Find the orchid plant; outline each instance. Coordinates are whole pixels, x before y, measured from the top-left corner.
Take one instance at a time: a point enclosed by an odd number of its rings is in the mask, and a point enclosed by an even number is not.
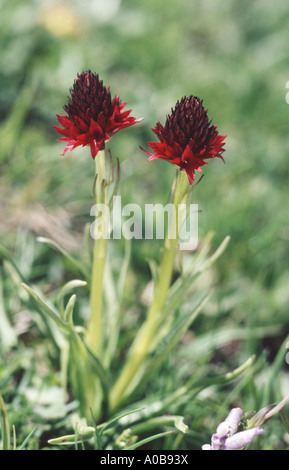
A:
[[[210,292],[206,292],[192,307],[189,312],[181,312],[182,299],[188,294],[195,279],[213,264],[224,251],[229,241],[228,236],[213,254],[209,255],[209,240],[205,241],[192,259],[182,276],[175,268],[179,239],[178,234],[174,237],[169,236],[172,228],[168,225],[159,262],[152,269],[154,285],[153,297],[144,320],[136,334],[128,351],[126,351],[122,369],[115,373],[114,363],[119,361],[119,341],[122,329],[120,310],[124,283],[128,267],[128,251],[120,268],[117,281],[111,281],[107,231],[109,227],[109,218],[104,216],[97,225],[97,233],[92,232],[93,244],[87,265],[82,258],[74,259],[51,240],[41,239],[67,256],[80,274],[80,278],[70,281],[63,286],[54,302],[35,287],[22,284],[35,303],[37,310],[48,318],[61,356],[63,386],[79,402],[79,416],[86,421],[93,420],[94,426],[78,426],[74,435],[52,440],[53,445],[75,443],[76,435],[83,440],[94,438],[109,428],[123,409],[133,408],[135,396],[140,397],[148,380],[156,374],[170,353],[193,323],[210,297]],[[125,110],[126,103],[121,102],[118,95],[112,99],[110,89],[105,87],[97,74],[89,71],[78,74],[70,93],[69,102],[64,108],[66,114],[57,116],[60,125],[54,128],[63,136],[58,140],[66,142],[64,154],[80,146],[89,146],[95,166],[92,182],[94,189],[95,203],[112,208],[113,196],[117,194],[120,175],[119,166],[106,151],[106,143],[119,131],[142,121],[131,116],[131,110]],[[218,134],[216,125],[211,124],[202,102],[198,97],[191,95],[181,99],[167,117],[164,127],[159,121],[152,130],[160,142],[148,142],[150,151],[144,150],[149,156],[148,160],[162,159],[176,166],[176,177],[172,184],[172,199],[174,208],[185,207],[195,186],[195,171],[202,172],[204,166],[213,158],[223,158],[225,136]],[[221,449],[244,446],[264,431],[259,427],[241,433],[236,431],[243,411],[238,409],[231,411],[226,421],[219,426],[210,444],[203,447]],[[77,297],[74,292],[65,303],[66,296],[70,291],[83,286],[88,286],[90,314],[86,324],[76,325],[74,313]],[[165,412],[167,405],[187,394],[193,384],[189,382],[178,387],[165,403],[158,405],[157,413]],[[182,432],[188,431],[182,417],[160,415],[159,422],[171,422]],[[225,380],[231,380],[251,366],[251,358],[245,364],[229,374]],[[112,304],[104,301],[108,278],[110,289],[109,295],[115,300]],[[106,420],[111,420],[105,425],[99,424]],[[88,231],[84,229],[85,237],[89,237]],[[135,448],[135,443],[130,441],[131,448]],[[178,226],[179,220],[173,222]]]
[[[89,71],[78,75],[71,93],[69,104],[65,106],[66,116],[58,116],[58,121],[65,129],[56,126],[56,130],[66,137],[59,139],[67,142],[64,153],[80,145],[90,145],[92,158],[95,159],[95,190],[97,203],[109,204],[108,190],[109,182],[106,166],[105,143],[118,131],[141,121],[129,116],[131,112],[123,110],[125,104],[121,103],[117,95],[112,101],[109,88],[104,86],[97,75]],[[154,152],[148,160],[160,158],[173,163],[178,169],[173,195],[175,207],[186,202],[190,188],[194,181],[196,170],[201,171],[206,159],[220,156],[224,150],[223,146],[224,136],[219,136],[215,126],[210,125],[207,114],[199,98],[192,96],[182,98],[168,117],[164,128],[159,122],[154,130],[161,143],[148,143]],[[144,323],[141,327],[129,351],[122,371],[111,386],[107,406],[113,413],[126,396],[132,392],[135,380],[144,366],[144,362],[151,352],[151,348],[165,319],[164,311],[172,278],[178,242],[178,237],[170,238],[166,237],[152,303]],[[85,344],[103,366],[102,357],[106,357],[103,324],[103,290],[104,274],[107,250],[107,241],[103,236],[95,239],[90,286],[91,312],[84,338]],[[92,386],[90,407],[94,401],[92,397],[99,397],[101,392]],[[99,416],[100,403],[92,408]],[[85,382],[90,384],[91,380],[88,376]]]

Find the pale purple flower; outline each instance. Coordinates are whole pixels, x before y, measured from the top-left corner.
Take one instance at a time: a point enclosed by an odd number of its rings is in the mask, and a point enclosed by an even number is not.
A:
[[[230,412],[226,419],[218,425],[216,432],[212,436],[211,440],[211,444],[206,444],[202,446],[202,450],[237,450],[241,449],[245,447],[252,442],[253,438],[263,433],[265,431],[260,427],[256,427],[249,429],[243,430],[238,432],[238,428],[242,417],[243,411],[239,408],[233,408]]]

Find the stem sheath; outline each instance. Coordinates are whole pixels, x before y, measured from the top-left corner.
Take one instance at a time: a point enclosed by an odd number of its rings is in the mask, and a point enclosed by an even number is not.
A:
[[[101,224],[97,223],[98,237],[96,233],[94,235],[94,245],[92,271],[90,289],[90,318],[88,323],[86,340],[88,345],[94,352],[96,354],[100,356],[102,348],[103,304],[103,284],[107,245],[107,240],[106,233],[109,221],[107,219],[106,211],[104,210],[101,220]],[[95,186],[96,204],[101,204],[108,208],[108,193],[106,181],[106,172],[105,155],[104,151],[100,151],[95,160],[96,181]]]

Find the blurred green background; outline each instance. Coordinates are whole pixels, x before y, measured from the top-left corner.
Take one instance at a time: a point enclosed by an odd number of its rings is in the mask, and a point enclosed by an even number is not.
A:
[[[230,245],[208,278],[201,281],[215,284],[216,292],[199,326],[207,331],[223,331],[227,328],[245,325],[266,331],[241,340],[242,346],[219,354],[222,361],[237,364],[253,353],[260,354],[265,350],[270,361],[274,358],[289,330],[289,236],[288,205],[289,105],[286,101],[286,84],[289,79],[289,4],[280,0],[201,0],[104,0],[40,1],[0,0],[0,222],[1,244],[13,252],[22,270],[31,280],[58,285],[65,276],[63,265],[35,242],[36,235],[49,236],[71,252],[79,252],[84,224],[91,221],[92,192],[94,168],[89,149],[77,149],[61,158],[64,144],[57,141],[56,114],[63,114],[63,107],[77,73],[89,69],[99,74],[114,96],[118,93],[136,118],[143,117],[142,123],[117,134],[107,146],[121,162],[121,192],[124,202],[148,203],[167,202],[176,169],[162,161],[146,162],[146,156],[139,148],[155,138],[151,130],[159,119],[163,124],[166,116],[181,96],[193,94],[203,99],[210,119],[218,125],[219,133],[226,136],[225,164],[217,158],[204,168],[205,177],[195,190],[193,203],[199,203],[199,234],[200,240],[212,229],[215,233],[212,246],[216,247],[227,234],[231,236]],[[133,244],[132,270],[128,296],[138,298],[150,276],[146,258],[158,258],[160,244],[136,240]],[[288,390],[288,367],[284,362],[282,387]],[[13,298],[5,301],[8,310],[18,309]],[[239,352],[234,363],[234,351]]]

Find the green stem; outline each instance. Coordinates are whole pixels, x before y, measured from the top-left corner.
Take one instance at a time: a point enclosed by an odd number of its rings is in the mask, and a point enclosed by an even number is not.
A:
[[[106,259],[107,241],[106,236],[102,236],[98,237],[95,237],[92,270],[90,292],[90,317],[87,328],[86,340],[88,345],[97,355],[101,355],[103,330],[102,326],[103,304],[103,284],[105,264]],[[108,194],[106,182],[106,174],[105,155],[104,151],[100,151],[95,160],[96,180],[95,186],[96,202],[98,204],[104,204],[108,209]],[[102,214],[102,226],[98,225],[98,231],[103,230],[103,235],[105,233],[108,221],[106,218],[106,212]]]
[[[164,243],[163,252],[160,265],[159,272],[158,282],[155,289],[154,298],[148,314],[148,320],[149,320],[159,313],[163,307],[167,297],[167,293],[171,283],[175,259],[179,240],[178,233],[178,226],[180,213],[179,208],[179,204],[184,204],[186,201],[188,186],[187,176],[185,172],[178,171],[174,199],[174,203],[176,218],[173,222],[173,227],[169,227],[167,235]],[[171,232],[171,239],[168,235]]]
[[[168,291],[171,283],[176,253],[179,239],[178,235],[179,211],[179,204],[185,204],[188,191],[188,182],[186,172],[179,171],[177,177],[176,185],[174,195],[174,205],[176,217],[173,221],[174,227],[168,227],[168,232],[164,244],[162,256],[159,269],[159,274],[157,284],[155,289],[154,298],[148,313],[147,318],[135,339],[130,350],[124,367],[119,377],[111,390],[110,401],[110,408],[113,412],[122,400],[128,388],[138,371],[148,353],[155,334],[160,324],[163,320],[161,313],[167,298]],[[174,230],[175,236],[171,236]]]

